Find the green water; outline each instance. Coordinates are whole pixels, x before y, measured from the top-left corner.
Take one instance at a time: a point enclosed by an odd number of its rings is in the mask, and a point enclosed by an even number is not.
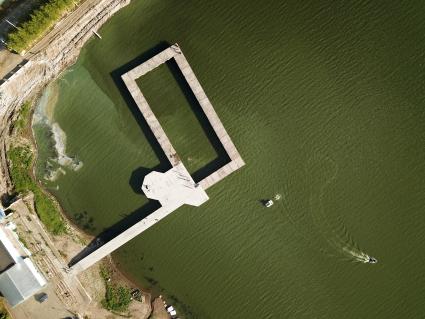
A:
[[[78,171],[66,166],[56,181],[46,183],[72,218],[88,231],[98,234],[121,220],[134,220],[147,214],[146,201],[139,189],[143,176],[153,168],[166,169],[155,145],[151,145],[143,120],[125,100],[113,78],[131,61],[141,62],[166,43],[178,42],[247,165],[207,191],[211,199],[199,208],[183,207],[120,249],[115,256],[122,270],[139,283],[163,294],[188,318],[422,318],[424,313],[425,281],[423,273],[425,228],[425,110],[425,6],[422,1],[398,2],[355,1],[351,2],[301,1],[178,1],[139,0],[122,10],[100,29],[102,40],[93,39],[85,46],[77,63],[54,84],[58,94],[53,118],[66,134],[66,154],[84,164]],[[165,69],[156,71],[139,82],[178,152],[193,172],[215,159],[217,153],[178,86]],[[36,125],[44,160],[48,157],[52,137]],[[258,200],[273,197],[278,192],[283,198],[268,210]],[[362,253],[378,257],[379,264],[371,265],[358,262]]]

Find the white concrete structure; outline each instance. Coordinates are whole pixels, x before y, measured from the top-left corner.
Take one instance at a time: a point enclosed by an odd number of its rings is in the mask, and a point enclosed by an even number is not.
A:
[[[71,267],[71,272],[77,274],[86,269],[162,219],[184,204],[198,206],[208,200],[205,190],[240,168],[245,164],[228,134],[180,48],[178,44],[174,44],[140,65],[122,75],[122,79],[170,163],[172,168],[165,173],[151,172],[144,179],[142,189],[147,197],[159,201],[162,207],[100,247]],[[183,75],[193,92],[227,154],[230,161],[196,184],[178,156],[174,148],[137,84],[135,80],[171,59],[175,60]]]
[[[177,204],[185,204],[195,206],[199,206],[208,200],[208,196],[204,190],[195,183],[187,170],[181,162],[179,164],[168,171],[164,173],[154,171],[145,176],[142,188],[143,191],[148,198],[158,200],[162,206],[174,206]]]
[[[167,216],[181,206],[185,204],[198,206],[209,199],[202,187],[196,185],[192,178],[182,163],[181,163],[164,173],[156,172],[152,172],[145,176],[142,188],[148,198],[159,200],[162,207],[152,213],[140,221],[97,249],[86,257],[81,260],[71,268],[72,273],[76,274],[88,268],[96,262],[105,257],[153,225]]]
[[[128,90],[132,96],[142,114],[172,166],[178,165],[180,160],[175,150],[149,105],[136,82],[137,79],[142,76],[170,60],[174,59],[181,72],[196,98],[202,110],[208,119],[214,131],[230,159],[230,162],[202,180],[199,183],[205,190],[240,168],[245,164],[221,121],[197,78],[178,44],[174,44],[140,65],[122,75],[122,78]]]

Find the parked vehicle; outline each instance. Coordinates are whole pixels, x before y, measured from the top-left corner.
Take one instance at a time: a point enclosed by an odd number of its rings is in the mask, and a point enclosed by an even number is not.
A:
[[[35,299],[40,303],[42,303],[46,301],[47,299],[48,301],[48,295],[45,293],[41,293],[37,295],[36,294]]]

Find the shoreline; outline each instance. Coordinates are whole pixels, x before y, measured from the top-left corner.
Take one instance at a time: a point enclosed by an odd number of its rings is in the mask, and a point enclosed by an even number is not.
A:
[[[80,238],[87,242],[90,242],[96,238],[96,236],[86,231],[73,221],[67,214],[61,203],[60,199],[50,192],[37,177],[35,170],[36,165],[39,158],[37,141],[35,137],[32,125],[34,116],[39,102],[43,95],[44,90],[54,82],[50,82],[44,89],[40,91],[31,103],[31,113],[27,124],[25,137],[29,138],[30,142],[32,143],[34,156],[35,161],[31,173],[32,178],[46,195],[53,199],[66,225],[66,228],[72,232],[69,234],[58,235],[60,236],[68,236],[75,234]],[[99,264],[104,263],[108,264],[115,277],[119,283],[123,283],[129,287],[136,288],[140,290],[144,295],[149,297],[151,307],[151,311],[153,311],[153,307],[154,301],[158,298],[165,302],[160,292],[156,292],[153,290],[143,286],[129,274],[121,269],[118,265],[119,261],[115,260],[112,254],[104,260],[99,262]],[[54,107],[52,107],[52,118],[53,120]]]
[[[31,104],[31,111],[25,136],[32,143],[34,156],[35,161],[31,172],[30,172],[33,179],[44,193],[48,196],[53,199],[63,219],[67,226],[67,229],[74,233],[85,241],[90,242],[96,238],[96,236],[86,231],[73,221],[68,215],[66,211],[63,207],[59,199],[46,188],[42,182],[37,177],[35,170],[36,165],[39,158],[37,141],[34,135],[33,127],[32,127],[35,110],[42,97],[42,93],[48,87],[46,86],[42,91],[38,92],[37,96]],[[152,296],[152,292],[144,288],[139,286],[137,282],[129,277],[126,273],[120,270],[111,254],[109,260],[112,266],[112,270],[118,273],[118,277],[127,283],[138,288],[143,292]],[[66,234],[59,236],[68,236]]]
[[[60,202],[37,178],[35,174],[35,166],[38,159],[38,146],[32,128],[32,122],[36,105],[39,101],[45,88],[58,78],[76,62],[82,48],[87,41],[93,37],[93,30],[96,31],[118,11],[129,4],[131,0],[101,0],[90,7],[84,12],[74,12],[63,17],[47,35],[29,51],[40,50],[32,54],[30,60],[4,82],[0,82],[0,195],[3,200],[8,200],[13,192],[13,184],[11,180],[7,158],[7,153],[12,137],[14,121],[18,118],[21,105],[26,101],[31,101],[31,112],[27,134],[34,153],[35,162],[30,173],[34,181],[45,194],[52,199],[68,229],[86,242],[90,242],[95,236],[80,228],[67,215]],[[129,286],[136,287],[150,297],[151,311],[156,295],[148,289],[143,287],[127,274],[119,269],[116,262],[110,254],[109,259],[115,272],[122,282],[126,282]],[[74,19],[76,14],[78,20],[67,29],[63,29]],[[91,1],[85,0],[82,6],[89,6]],[[81,6],[74,11],[81,11]]]
[[[93,37],[93,30],[97,30],[118,11],[129,4],[131,0],[105,0],[97,1],[86,0],[83,4],[70,14],[58,21],[53,29],[31,49],[32,55],[24,58],[28,58],[27,62],[6,79],[0,80],[0,155],[1,159],[0,174],[0,195],[7,195],[12,188],[6,163],[7,140],[10,135],[11,125],[18,115],[19,109],[24,102],[32,99],[71,65],[75,63],[84,44]]]
[[[49,33],[32,48],[41,46],[42,42],[49,41],[49,37],[54,33],[54,38],[38,52],[32,56],[30,60],[8,79],[4,82],[0,82],[0,155],[1,159],[0,170],[0,194],[3,200],[8,200],[13,192],[13,184],[10,177],[9,167],[6,154],[13,139],[14,122],[19,116],[20,108],[26,100],[31,103],[29,120],[25,129],[24,138],[28,139],[34,154],[34,165],[29,173],[40,189],[53,200],[70,233],[57,236],[50,234],[55,241],[62,236],[66,236],[69,241],[73,240],[70,236],[76,236],[84,241],[91,241],[95,236],[86,232],[73,222],[67,215],[59,201],[54,195],[47,190],[35,174],[35,166],[38,159],[38,146],[32,128],[32,124],[35,108],[47,86],[51,83],[76,62],[83,46],[93,35],[92,31],[97,30],[105,23],[118,11],[129,4],[131,0],[103,0],[91,7],[77,17],[79,22],[68,29],[58,31],[56,27],[64,23],[73,16],[75,12],[63,17]],[[120,270],[111,255],[105,262],[109,264],[119,282],[125,284],[129,287],[137,287],[143,294],[148,296],[152,311],[153,300],[150,291],[141,287],[133,280]],[[91,1],[84,1],[87,5]]]
[[[29,145],[34,158],[33,167],[28,173],[32,179],[43,193],[52,199],[61,218],[64,222],[66,231],[64,233],[56,235],[50,232],[47,232],[56,250],[61,254],[67,265],[73,257],[87,246],[95,237],[79,227],[69,219],[59,200],[45,188],[42,182],[38,180],[34,172],[35,162],[38,158],[38,149],[32,127],[32,119],[36,107],[41,95],[40,93],[37,99],[33,99],[30,103],[30,112],[25,126],[21,128],[17,128],[15,124],[11,122],[12,133],[9,141],[13,146],[13,142],[20,140],[21,142]],[[119,269],[116,262],[110,254],[109,256],[92,267],[78,277],[84,288],[92,292],[90,295],[93,299],[94,303],[85,310],[91,313],[106,312],[113,316],[117,315],[103,308],[101,301],[104,297],[102,288],[93,290],[95,286],[101,286],[105,283],[100,277],[99,271],[102,267],[106,267],[109,271],[115,285],[127,287],[129,290],[136,289],[142,292],[144,299],[142,304],[134,301],[130,304],[129,311],[137,311],[149,304],[148,313],[151,314],[153,310],[153,302],[152,293],[135,282]],[[31,192],[28,194],[19,196],[30,208],[33,214],[36,214],[34,197]],[[79,278],[87,278],[90,280],[82,280]],[[148,318],[147,316],[142,318]],[[45,225],[40,221],[41,224]]]

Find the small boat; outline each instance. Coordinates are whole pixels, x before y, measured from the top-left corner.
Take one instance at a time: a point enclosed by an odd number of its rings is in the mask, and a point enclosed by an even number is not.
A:
[[[268,200],[264,203],[265,207],[267,207],[268,208],[272,206],[274,203],[272,200]]]
[[[374,264],[378,262],[376,258],[369,256],[368,255],[368,259],[364,261],[367,263],[369,263]]]

